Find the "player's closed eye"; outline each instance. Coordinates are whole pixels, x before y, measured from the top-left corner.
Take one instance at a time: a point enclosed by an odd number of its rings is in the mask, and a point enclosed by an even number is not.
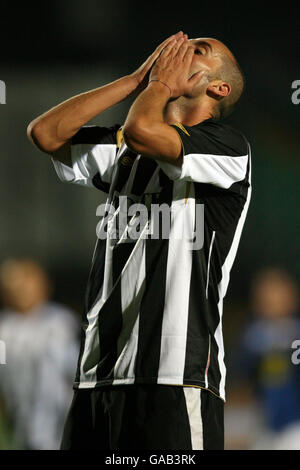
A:
[[[198,55],[202,55],[204,53],[199,49],[195,49],[194,53]]]

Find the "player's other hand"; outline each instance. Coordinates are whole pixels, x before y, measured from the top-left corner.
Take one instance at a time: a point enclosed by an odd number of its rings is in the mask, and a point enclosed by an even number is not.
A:
[[[191,73],[191,69],[194,53],[194,48],[189,42],[185,36],[178,38],[173,38],[166,46],[161,53],[154,66],[151,71],[149,81],[154,80],[158,80],[163,82],[169,86],[172,92],[170,98],[174,99],[180,96],[192,96],[194,88],[199,82],[203,74],[203,71],[198,71],[194,73]]]
[[[136,79],[137,83],[137,88],[134,92],[139,93],[147,87],[150,73],[151,69],[165,47],[173,40],[177,40],[182,37],[188,37],[181,31],[169,37],[160,44],[154,51],[139,68],[130,75],[132,77]]]

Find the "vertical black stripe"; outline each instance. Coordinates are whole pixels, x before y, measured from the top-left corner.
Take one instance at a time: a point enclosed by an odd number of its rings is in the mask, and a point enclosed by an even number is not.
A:
[[[131,189],[131,193],[138,196],[141,196],[145,190],[151,178],[157,167],[156,161],[146,157],[141,156],[138,162],[137,168],[133,184]]]
[[[103,284],[104,276],[105,259],[106,247],[106,240],[102,240],[98,239],[95,251],[94,259],[92,267],[90,273],[88,281],[87,286],[85,297],[85,314],[87,314],[92,307],[95,301],[99,291]]]
[[[157,378],[160,358],[162,325],[165,302],[166,280],[168,257],[169,239],[146,239],[145,264],[146,262],[146,288],[141,302],[139,322],[139,328],[138,345],[136,363],[136,383],[141,378],[146,379],[149,381],[157,382]],[[173,192],[173,182],[168,180],[157,201],[160,204],[164,203],[171,204]]]
[[[160,355],[162,323],[165,299],[166,279],[168,248],[168,240],[146,240],[146,289],[142,299],[140,311],[139,324],[138,346],[136,364],[136,375],[137,379],[142,378],[152,379],[155,383],[157,379]]]
[[[80,377],[80,367],[83,354],[84,350],[84,346],[86,338],[86,331],[88,324],[87,315],[92,306],[95,301],[98,294],[103,285],[104,273],[105,260],[106,244],[106,240],[102,240],[98,239],[96,245],[94,258],[91,270],[90,271],[85,294],[85,302],[82,322],[81,329],[81,333],[80,348],[77,366],[76,376],[75,381],[79,383]]]
[[[121,299],[121,281],[120,280],[113,286],[113,294],[110,295],[107,300],[99,311],[98,322],[99,341],[100,349],[99,362],[96,373],[97,381],[102,380],[107,380],[110,384],[113,379],[113,370],[117,357],[117,341],[123,325]]]
[[[115,246],[113,251],[112,270],[112,274],[113,284],[114,286],[131,254],[135,246],[135,242],[130,242],[128,243],[120,243]]]
[[[205,370],[207,361],[209,345],[209,329],[211,321],[211,312],[205,295],[206,285],[207,265],[209,253],[209,248],[212,235],[212,231],[205,227],[204,241],[206,245],[200,250],[193,250],[192,255],[192,261],[189,297],[188,318],[184,375],[184,383],[190,384],[193,380],[195,383],[204,382],[205,378]],[[201,291],[202,295],[198,295]]]
[[[95,176],[92,178],[92,182],[95,187],[100,190],[106,193],[109,193],[110,185],[111,184],[102,181],[101,177],[99,172],[97,172]]]
[[[119,150],[117,165],[116,164],[115,172],[113,176],[113,180],[110,187],[110,199],[114,198],[113,197],[115,192],[120,193],[123,188],[127,182],[131,172],[135,159],[138,155],[136,153],[130,150],[125,146]]]

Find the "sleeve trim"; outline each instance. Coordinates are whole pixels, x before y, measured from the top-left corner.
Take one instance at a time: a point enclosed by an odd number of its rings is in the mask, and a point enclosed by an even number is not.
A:
[[[184,124],[178,123],[176,123],[173,125],[179,128],[189,136],[190,136],[189,132],[187,131],[183,125]]]
[[[183,141],[180,134],[175,127],[179,128],[179,129],[183,130],[183,132],[187,133],[188,136],[189,134],[187,132],[180,123],[176,124],[175,124],[172,126],[176,131],[178,135],[181,142],[182,152],[182,158],[185,154],[185,150],[184,146]]]
[[[51,159],[58,177],[62,182],[70,182],[74,181],[75,177],[74,173],[73,168],[70,167],[57,160],[53,157],[51,157]]]
[[[116,145],[118,149],[120,148],[124,139],[123,134],[122,128],[121,128],[117,131],[116,136]]]

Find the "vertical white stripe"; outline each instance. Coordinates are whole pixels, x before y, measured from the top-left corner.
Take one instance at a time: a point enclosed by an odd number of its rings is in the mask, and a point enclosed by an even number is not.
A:
[[[214,336],[218,346],[219,351],[218,354],[218,359],[221,376],[219,387],[219,393],[221,398],[225,399],[225,389],[226,369],[224,361],[224,346],[222,328],[223,300],[226,294],[230,277],[230,273],[237,251],[242,231],[244,224],[250,201],[252,188],[251,187],[251,161],[250,148],[249,151],[249,181],[250,185],[248,189],[247,198],[238,223],[234,236],[232,244],[224,263],[222,267],[222,275],[221,280],[218,286],[219,298],[218,306],[220,321]]]
[[[185,396],[186,404],[188,415],[190,427],[192,447],[192,450],[203,450],[203,425],[201,411],[201,390],[193,387],[183,387]]]
[[[108,224],[107,229],[107,235],[106,244],[104,276],[102,288],[100,288],[99,292],[91,309],[87,314],[88,325],[85,334],[84,350],[82,356],[80,366],[80,385],[87,387],[93,387],[97,381],[96,373],[99,362],[100,347],[99,342],[98,319],[98,312],[105,302],[112,288],[112,261],[114,244],[114,240],[109,236],[110,226],[112,229],[114,225],[114,221],[119,209],[118,209]]]
[[[208,372],[210,363],[210,359],[211,343],[211,336],[209,333],[209,340],[208,353],[206,366],[205,371],[205,387],[208,388]]]
[[[80,370],[80,382],[84,383],[88,382],[91,387],[97,383],[96,373],[97,367],[99,363],[99,345],[98,318],[99,311],[107,298],[108,292],[109,291],[108,287],[110,283],[111,270],[106,268],[112,263],[112,247],[109,243],[109,239],[107,239],[105,262],[105,267],[103,289],[99,293],[97,298],[93,306],[87,315],[88,324],[85,335],[85,340],[84,349],[81,361]]]
[[[139,313],[140,305],[145,288],[146,264],[145,253],[146,241],[140,239],[135,249],[130,258],[130,263],[125,266],[122,272],[121,283],[121,300],[123,316],[123,325],[122,330],[118,339],[118,357],[114,369],[114,377],[117,381],[124,378],[134,378],[134,372],[137,353],[139,325]]]
[[[212,236],[209,250],[209,254],[207,270],[207,274],[206,291],[206,298],[208,298],[208,288],[209,282],[210,266],[210,262],[212,249],[215,237],[215,232],[214,230]]]
[[[165,293],[165,304],[162,327],[160,361],[157,383],[182,383],[184,374],[187,330],[189,306],[189,297],[192,262],[192,252],[188,238],[183,233],[184,227],[190,224],[194,229],[195,207],[195,198],[190,198],[185,205],[185,200],[173,201],[171,217],[171,228],[169,241]]]
[[[214,337],[216,341],[218,348],[218,361],[220,373],[221,377],[219,387],[219,393],[221,398],[225,400],[225,387],[226,371],[226,367],[224,361],[224,347],[222,327],[223,302],[223,299],[221,298],[218,304],[218,308],[220,319],[220,321],[217,328],[216,329]]]

